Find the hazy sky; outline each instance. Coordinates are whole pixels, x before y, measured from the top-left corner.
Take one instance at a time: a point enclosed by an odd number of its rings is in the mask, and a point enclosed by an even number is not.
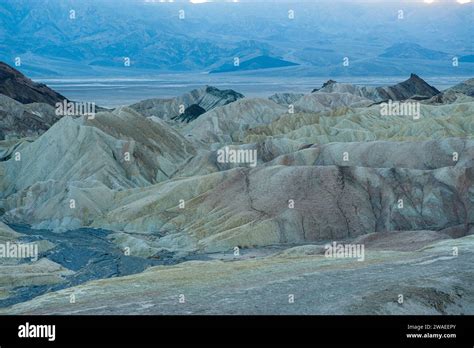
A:
[[[313,3],[318,2],[360,2],[387,2],[410,3],[414,3],[416,2],[429,4],[444,3],[451,3],[466,4],[471,2],[471,0],[285,0],[220,0],[143,0],[144,2],[161,3],[192,3],[196,4],[207,3],[259,3],[267,2],[286,3],[296,3],[309,2]]]
[[[271,2],[285,3],[297,2],[301,3],[302,2],[321,2],[328,1],[335,2],[337,1],[342,2],[346,1],[347,2],[392,2],[407,3],[422,2],[427,4],[446,3],[456,3],[463,4],[470,3],[472,0],[292,0],[288,0],[284,1],[280,0],[144,0],[147,2],[189,2],[197,4],[203,3],[220,2],[231,2],[235,3],[242,2],[242,3]]]

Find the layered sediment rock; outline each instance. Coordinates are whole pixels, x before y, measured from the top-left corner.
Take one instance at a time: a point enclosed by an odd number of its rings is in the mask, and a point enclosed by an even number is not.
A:
[[[106,112],[97,114],[94,119],[64,117],[35,142],[23,146],[18,152],[20,156],[0,163],[1,186],[1,195],[5,200],[0,209],[9,209],[16,206],[11,212],[10,221],[32,223],[34,220],[22,215],[28,212],[46,221],[44,227],[53,228],[81,226],[80,222],[74,217],[100,213],[102,204],[109,202],[115,190],[150,185],[168,179],[195,154],[195,149],[178,133],[163,122],[159,123],[151,121],[126,108],[120,108],[111,113]],[[75,203],[82,200],[87,200],[75,209]],[[89,199],[88,192],[98,196]]]
[[[243,137],[246,130],[251,127],[271,122],[276,119],[282,114],[288,111],[288,109],[270,100],[255,98],[242,99],[228,105],[214,109],[202,115],[194,122],[183,129],[183,133],[195,139],[206,143],[219,142],[230,142],[237,141]]]
[[[8,313],[97,313],[105,302],[114,313],[176,313],[175,303],[167,302],[179,287],[193,300],[187,312],[206,313],[336,313],[323,299],[320,306],[314,306],[315,299],[300,293],[302,301],[297,306],[286,308],[264,299],[290,294],[302,289],[327,296],[347,286],[348,282],[362,282],[349,294],[361,300],[348,302],[347,292],[340,291],[336,308],[343,313],[391,314],[410,313],[459,313],[472,311],[472,234],[474,230],[474,102],[470,96],[457,91],[456,98],[427,99],[420,103],[420,115],[383,115],[377,101],[383,97],[381,90],[362,89],[330,82],[319,91],[295,99],[239,99],[228,103],[218,98],[188,97],[200,114],[185,126],[172,127],[166,120],[177,101],[159,109],[162,114],[146,117],[131,108],[122,107],[110,112],[99,112],[93,119],[64,117],[36,139],[2,142],[0,169],[0,212],[3,222],[21,223],[71,234],[73,229],[81,227],[100,228],[113,231],[108,238],[121,248],[131,247],[136,258],[151,258],[161,255],[225,258],[237,248],[248,256],[246,260],[194,262],[152,269],[143,273],[114,280],[101,280],[45,295],[8,309]],[[33,264],[0,266],[0,282],[12,281],[16,284],[57,284],[70,272],[46,260]],[[329,260],[323,254],[325,244],[334,241],[347,241],[364,245],[369,249],[365,263],[347,259]],[[418,96],[428,97],[436,92],[413,75],[409,81],[383,91],[392,98],[411,98],[407,102],[418,102]],[[230,277],[244,285],[232,292],[231,303],[244,303],[243,307],[212,306],[198,294],[216,292],[221,305],[226,301]],[[256,167],[246,162],[218,160],[218,153],[223,147],[237,151],[256,151]],[[57,305],[75,291],[85,291],[87,300],[80,308]],[[19,240],[24,237],[0,224],[0,238]],[[250,292],[265,305],[259,309],[253,301],[242,302],[239,294]],[[401,290],[414,307],[396,305],[396,296]],[[137,284],[143,293],[128,295],[129,287]],[[50,276],[33,279],[23,275],[44,272]],[[113,295],[122,296],[124,306],[113,305]],[[455,280],[445,276],[454,268],[461,272]],[[463,257],[453,257],[452,249],[459,246]],[[151,300],[142,299],[155,291],[161,295]],[[423,283],[415,265],[423,265]],[[272,247],[280,248],[277,254],[267,257]],[[430,303],[433,298],[441,304],[435,308]],[[293,100],[294,111],[286,103]],[[394,272],[387,276],[387,266]],[[17,109],[27,106],[12,104]]]
[[[2,205],[9,220],[28,221],[42,227],[56,227],[59,219],[63,228],[90,225],[114,230],[133,231],[163,231],[167,236],[159,240],[159,246],[173,250],[180,249],[208,251],[230,249],[235,246],[260,246],[283,243],[295,243],[357,236],[368,233],[395,230],[441,230],[462,224],[465,235],[473,222],[472,210],[473,202],[472,141],[446,140],[438,142],[402,144],[392,143],[374,143],[370,146],[358,143],[334,144],[302,150],[293,157],[278,158],[265,167],[249,168],[237,168],[208,175],[177,179],[144,188],[117,191],[104,185],[91,187],[70,183],[67,190],[53,183],[44,181],[3,199]],[[69,209],[69,199],[75,199],[78,209]],[[350,162],[343,166],[344,152],[350,153]],[[386,149],[398,147],[400,152],[390,153]],[[453,161],[452,152],[458,152],[459,161]],[[392,160],[399,168],[386,167]],[[414,158],[405,158],[407,150]]]
[[[302,97],[305,95],[301,93],[275,93],[268,98],[278,104],[285,105],[289,105],[294,103]]]
[[[174,118],[180,121],[192,121],[189,119],[180,117],[184,111],[183,107],[188,108],[193,105],[197,105],[198,106],[206,111],[209,111],[217,107],[226,105],[244,97],[243,95],[232,90],[221,90],[211,86],[207,86],[202,88],[194,90],[179,97],[167,99],[160,99],[158,98],[145,100],[130,106],[133,109],[145,116],[150,117],[154,116],[165,120],[169,120]]]
[[[399,101],[413,98],[424,99],[430,98],[440,93],[439,90],[425,82],[425,81],[415,74],[411,74],[411,76],[406,80],[402,82],[391,86],[375,87],[356,86],[356,85],[336,83],[337,82],[331,80],[324,84],[322,88],[316,91],[316,93],[324,92],[325,93],[348,93],[372,100],[377,102],[389,100]]]
[[[42,103],[22,104],[4,95],[0,94],[0,140],[11,139],[17,139],[27,137],[35,137],[42,134],[61,118],[55,114],[55,110],[52,106]]]

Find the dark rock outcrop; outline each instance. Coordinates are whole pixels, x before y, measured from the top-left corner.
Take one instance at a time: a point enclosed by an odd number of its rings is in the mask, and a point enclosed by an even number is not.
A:
[[[410,78],[402,82],[392,86],[384,87],[380,87],[376,88],[382,98],[388,100],[388,99],[395,100],[403,100],[415,97],[424,97],[425,99],[430,98],[440,93],[440,91],[426,82],[417,75],[415,74],[411,74]]]
[[[206,112],[206,110],[197,104],[192,104],[192,105],[185,109],[184,113],[178,116],[173,117],[172,119],[177,120],[188,123],[192,121],[198,117],[202,114]]]
[[[204,94],[197,104],[203,108],[208,111],[216,107],[226,105],[237,100],[244,98],[244,95],[235,91],[230,89],[226,90],[221,90],[217,88],[210,86],[206,86]]]
[[[66,99],[65,97],[51,89],[44,84],[34,82],[25,76],[20,72],[7,64],[0,61],[0,94],[3,94],[24,104],[35,103],[45,103],[54,106],[57,102],[61,102]]]
[[[233,90],[223,90],[210,86],[206,86],[201,88],[193,90],[176,98],[164,99],[155,98],[142,101],[134,104],[129,107],[145,116],[149,117],[154,116],[167,120],[174,119],[184,122],[189,122],[198,117],[196,108],[191,109],[192,114],[197,116],[193,118],[182,117],[182,107],[188,108],[195,104],[207,112],[217,107],[226,105],[240,99],[245,96]]]
[[[411,74],[410,78],[400,83],[391,86],[375,87],[377,88],[342,83],[338,83],[332,80],[327,81],[319,90],[317,89],[313,90],[313,93],[323,92],[326,93],[333,93],[337,92],[342,93],[348,93],[372,100],[376,102],[380,102],[389,100],[398,101],[409,99],[418,99],[416,100],[428,99],[440,93],[436,88],[430,85],[422,79],[417,74]]]
[[[323,84],[321,88],[315,88],[310,92],[313,93],[314,93],[332,84],[336,84],[337,82],[331,79],[329,80],[324,83]]]

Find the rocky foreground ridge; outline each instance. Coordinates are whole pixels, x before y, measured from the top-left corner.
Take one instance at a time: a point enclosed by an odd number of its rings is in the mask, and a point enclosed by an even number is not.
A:
[[[245,98],[236,92],[207,87],[171,100],[152,100],[97,113],[94,119],[66,116],[50,122],[35,134],[36,124],[27,122],[24,130],[0,143],[0,217],[5,224],[31,227],[26,235],[20,235],[4,224],[0,235],[15,240],[45,239],[40,260],[30,264],[0,264],[6,303],[15,306],[2,310],[6,313],[289,313],[364,313],[375,314],[473,313],[472,235],[474,231],[474,102],[470,80],[441,93],[414,74],[399,85],[375,89],[331,82],[318,90],[301,96],[286,94],[263,98]],[[119,272],[110,276],[128,276],[73,284],[70,279],[83,268],[70,269],[54,253],[64,243],[44,230],[71,236],[72,243],[81,229],[106,232],[107,248],[130,251],[130,257],[145,260],[169,258],[169,263],[194,260],[174,265],[162,265],[137,274]],[[360,243],[367,247],[366,261],[324,258],[323,246],[334,241]],[[1,96],[0,105],[6,110],[8,129],[35,114],[31,104],[21,104]],[[418,115],[382,115],[381,105],[388,99],[420,106]],[[257,152],[256,165],[219,160],[219,149]],[[187,108],[197,104],[204,112],[182,120],[174,116],[184,102]],[[39,297],[20,297],[20,292],[34,285],[43,284],[47,293]],[[59,305],[71,292],[81,294],[83,300],[72,306]],[[176,307],[177,288],[190,298],[188,305]],[[409,306],[396,304],[396,292],[407,293]],[[295,307],[282,305],[293,292],[301,299]],[[111,294],[125,297],[121,307],[114,303]],[[40,267],[33,281],[26,267]],[[341,292],[349,283],[357,284],[347,294]],[[245,293],[255,300],[242,301]],[[58,285],[69,280],[64,290]],[[94,255],[89,264],[99,262]],[[242,285],[229,289],[232,282]],[[212,292],[214,297],[202,298]]]
[[[61,102],[66,98],[48,87],[44,84],[34,82],[12,67],[0,61],[0,94],[7,96],[24,104],[37,103],[45,103],[54,106],[57,102]]]

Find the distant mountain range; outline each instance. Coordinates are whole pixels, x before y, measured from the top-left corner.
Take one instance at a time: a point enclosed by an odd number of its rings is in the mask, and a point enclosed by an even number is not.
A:
[[[450,54],[443,52],[438,51],[425,48],[418,44],[412,43],[399,43],[392,46],[386,49],[384,53],[380,55],[380,57],[389,58],[398,58],[421,59],[438,60],[450,58]]]
[[[299,64],[268,56],[260,56],[243,61],[238,64],[226,64],[214,70],[210,71],[210,73],[215,73],[232,72],[239,71],[254,70],[285,67],[299,65]]]
[[[295,18],[288,18],[289,5],[283,3],[193,4],[180,2],[170,3],[126,1],[86,0],[80,2],[69,0],[32,1],[22,0],[3,0],[0,4],[0,59],[12,65],[17,57],[22,62],[17,68],[32,77],[77,76],[147,76],[151,73],[174,72],[228,72],[244,74],[286,74],[289,69],[293,76],[401,76],[416,70],[422,76],[435,76],[471,75],[474,70],[472,40],[472,4],[441,3],[430,6],[420,3],[403,3],[403,19],[398,18],[399,4],[390,2],[310,2],[290,4]],[[459,66],[453,68],[452,57],[459,57]],[[236,68],[232,62],[238,57],[241,65]],[[349,66],[343,66],[343,58],[348,58]]]

